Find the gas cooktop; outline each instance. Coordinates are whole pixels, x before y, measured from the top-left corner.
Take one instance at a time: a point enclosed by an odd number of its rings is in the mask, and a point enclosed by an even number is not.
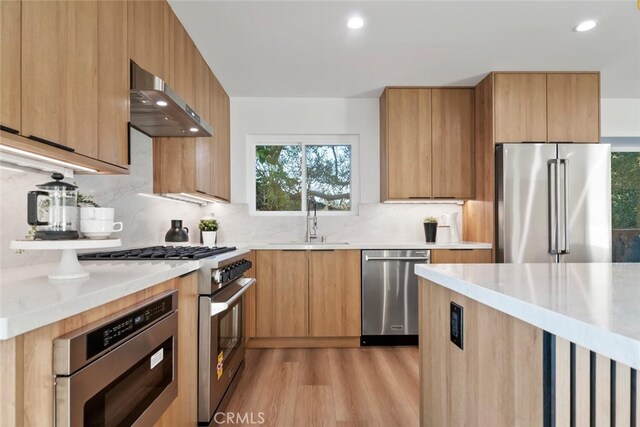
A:
[[[85,253],[78,254],[78,259],[86,261],[91,260],[133,260],[137,261],[150,260],[197,260],[229,252],[235,251],[236,247],[177,246],[154,246],[132,249],[113,251]]]

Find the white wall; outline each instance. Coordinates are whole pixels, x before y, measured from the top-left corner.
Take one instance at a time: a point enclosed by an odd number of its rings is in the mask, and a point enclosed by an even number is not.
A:
[[[601,99],[601,133],[603,137],[636,137],[640,136],[640,99],[628,98],[630,99]]]
[[[247,147],[246,136],[253,134],[358,134],[360,138],[360,201],[364,203],[374,203],[379,201],[379,99],[286,98],[231,98],[231,197],[233,203],[247,203]]]

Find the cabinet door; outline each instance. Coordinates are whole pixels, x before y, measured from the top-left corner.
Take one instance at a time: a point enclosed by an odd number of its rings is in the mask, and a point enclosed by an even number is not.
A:
[[[309,251],[309,328],[310,336],[319,337],[349,337],[360,336],[361,322],[361,303],[360,292],[361,286],[360,263],[360,250],[334,250],[332,251]]]
[[[433,198],[472,198],[474,194],[474,89],[432,89],[432,170]]]
[[[129,158],[128,145],[129,100],[130,96],[129,84],[129,59],[127,51],[127,16],[128,10],[127,3],[122,1],[103,1],[98,2],[98,112],[99,116],[98,125],[98,158],[103,161],[117,165],[126,166]]]
[[[212,75],[207,64],[200,54],[196,52],[196,76],[195,81],[196,85],[195,98],[195,110],[207,123],[211,124]],[[196,139],[196,157],[195,161],[196,169],[196,191],[212,195],[211,160],[211,152],[213,145],[213,137]]]
[[[169,8],[168,12],[169,28],[169,50],[167,76],[167,81],[169,85],[192,109],[195,104],[195,85],[196,49],[194,44],[176,16]]]
[[[27,1],[22,3],[22,133],[27,136],[34,136],[72,149],[81,154],[94,158],[98,156],[97,129],[98,88],[97,81],[98,45],[97,2],[81,1]]]
[[[21,47],[21,1],[0,1],[0,92],[0,125],[7,127],[15,131],[20,131],[20,69]]]
[[[212,103],[213,129],[213,139],[211,163],[212,177],[212,195],[223,200],[230,201],[230,102],[229,97],[222,86],[214,76],[213,79]]]
[[[306,337],[308,333],[308,268],[306,251],[267,251],[256,252],[256,333],[256,337]]]
[[[458,263],[491,263],[491,249],[462,250],[453,249],[449,250],[431,250],[431,263],[435,264]]]
[[[497,143],[538,142],[543,144],[547,139],[546,95],[546,73],[509,73],[503,74],[497,73],[495,77],[494,95],[495,103],[495,139]]]
[[[431,124],[431,89],[386,89],[386,118],[382,116],[381,120],[386,120],[387,131],[385,148],[387,185],[388,191],[386,199],[428,198],[432,196],[432,187],[431,164],[432,159]]]
[[[129,0],[128,5],[128,37],[129,57],[137,64],[144,69],[163,79],[166,79],[166,65],[168,45],[167,30],[168,25],[167,18],[169,6],[164,0],[151,0],[147,1],[137,0]]]
[[[556,142],[598,143],[600,139],[600,89],[599,74],[574,74],[567,73],[563,74],[547,74],[547,100],[548,142]]]

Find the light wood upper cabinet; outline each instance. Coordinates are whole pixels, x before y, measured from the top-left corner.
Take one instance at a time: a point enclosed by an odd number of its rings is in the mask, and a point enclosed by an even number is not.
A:
[[[21,51],[21,1],[0,1],[0,94],[0,124],[15,131],[20,131],[20,105],[21,93],[20,95]]]
[[[560,73],[547,75],[547,104],[548,142],[555,142],[599,143],[600,139],[600,100],[599,81],[600,75],[596,73]]]
[[[81,154],[96,158],[98,154],[97,98],[98,92],[97,78],[98,58],[98,2],[27,1],[22,4],[22,134],[29,137],[36,137],[72,149]]]
[[[213,89],[213,76],[203,57],[196,51],[196,58],[195,81],[196,86],[195,95],[195,110],[207,123],[212,124],[211,115],[211,101]],[[212,194],[211,152],[212,152],[214,141],[213,137],[202,138],[196,138],[196,180],[195,187],[196,191],[208,194]]]
[[[128,7],[126,2],[120,1],[103,1],[98,2],[98,135],[98,158],[106,162],[126,167],[129,155],[128,149],[129,105],[130,94],[129,87],[129,59],[127,51],[127,23]]]
[[[196,102],[195,98],[196,86],[195,80],[196,74],[196,48],[183,26],[173,12],[169,9],[168,14],[169,27],[168,25],[168,38],[169,42],[168,54],[167,81],[169,85],[192,109]]]
[[[128,5],[128,35],[129,57],[141,67],[159,77],[166,80],[168,55],[168,21],[169,7],[165,0],[129,0]]]
[[[543,73],[497,73],[495,77],[494,86],[495,118],[495,139],[497,143],[546,142],[547,138],[547,118],[546,114],[547,98],[547,75]]]
[[[256,337],[304,337],[308,335],[308,264],[306,251],[256,251]]]
[[[214,75],[213,80],[212,105],[211,109],[213,133],[213,142],[211,156],[211,165],[212,195],[218,198],[226,201],[230,201],[230,100],[228,95]]]
[[[441,88],[386,88],[380,100],[381,122],[380,144],[381,148],[381,201],[399,199],[460,198],[470,198],[474,195],[473,162],[473,138],[474,118],[473,89]]]
[[[432,168],[433,198],[472,198],[474,194],[474,93],[473,89],[447,89],[432,89]]]
[[[334,250],[332,251],[309,251],[309,335],[315,337],[354,337],[360,335],[361,323],[361,304],[360,291],[361,287],[360,250]]]
[[[492,249],[460,250],[452,249],[450,250],[431,250],[431,263],[435,264],[458,263],[492,263]]]
[[[381,142],[382,160],[381,165],[382,199],[430,198],[432,194],[431,175],[431,90],[414,88],[390,88],[386,89],[381,99]]]

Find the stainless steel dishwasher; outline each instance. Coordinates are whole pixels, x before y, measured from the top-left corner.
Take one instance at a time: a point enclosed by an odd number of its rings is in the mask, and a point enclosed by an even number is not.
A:
[[[430,251],[422,249],[410,249],[406,250],[363,250],[361,262],[362,266],[362,318],[361,345],[418,345],[418,279],[414,272],[415,263],[430,263]]]

